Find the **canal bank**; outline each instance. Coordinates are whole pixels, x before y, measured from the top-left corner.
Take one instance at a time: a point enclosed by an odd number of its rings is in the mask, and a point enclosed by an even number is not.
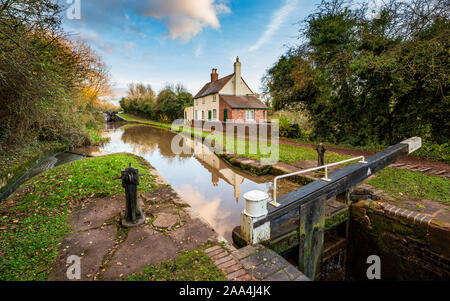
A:
[[[46,170],[65,163],[80,159],[84,157],[79,155],[70,153],[70,147],[67,142],[59,141],[38,141],[21,149],[10,152],[2,152],[0,155],[0,201],[4,200],[22,184],[31,178]],[[83,145],[98,146],[107,141],[107,138],[101,136],[101,130],[92,130],[87,130]]]
[[[27,173],[34,167],[47,158],[52,156],[65,150],[66,146],[61,143],[42,143],[32,146],[31,146],[17,154],[13,155],[10,154],[1,156],[0,191],[0,201],[8,197],[10,193],[16,189],[21,183],[23,183]]]
[[[30,180],[0,205],[0,280],[7,280],[158,280],[276,280],[280,273],[284,273],[294,280],[307,280],[303,275],[277,254],[261,246],[244,252],[226,244],[207,222],[181,198],[151,165],[141,157],[126,153],[88,158],[68,163],[48,170]],[[128,163],[137,168],[142,175],[138,186],[140,207],[147,218],[144,224],[126,229],[120,224],[125,208],[125,199],[121,181],[114,179]],[[80,262],[80,275],[69,268],[71,262]],[[248,266],[249,259],[257,268]]]
[[[48,170],[27,182],[9,198],[0,204],[0,262],[0,276],[2,280],[67,280],[67,257],[73,255],[80,257],[82,268],[81,280],[122,279],[151,266],[160,264],[165,261],[175,259],[187,252],[201,253],[198,257],[202,270],[209,273],[199,273],[199,280],[216,280],[225,279],[223,274],[201,251],[218,243],[219,237],[209,225],[184,202],[152,166],[142,158],[131,154],[120,153],[111,155],[74,161]],[[129,163],[148,175],[141,178],[139,188],[141,205],[148,218],[144,226],[128,229],[120,226],[120,216],[125,204],[121,181],[113,180]]]

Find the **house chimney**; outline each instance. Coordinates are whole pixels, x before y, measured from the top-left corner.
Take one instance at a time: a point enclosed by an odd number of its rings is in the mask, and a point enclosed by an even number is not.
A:
[[[241,81],[241,64],[239,60],[239,56],[238,58],[237,56],[236,61],[234,64],[234,72],[235,76],[234,87],[234,95],[239,95],[239,85]]]
[[[217,81],[218,80],[218,76],[217,69],[212,69],[211,78],[211,82]]]

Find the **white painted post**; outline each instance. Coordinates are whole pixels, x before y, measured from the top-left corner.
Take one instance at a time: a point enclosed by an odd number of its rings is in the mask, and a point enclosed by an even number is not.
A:
[[[243,197],[246,201],[246,205],[245,209],[241,214],[241,233],[246,242],[250,245],[254,245],[259,243],[270,239],[270,223],[269,221],[257,227],[254,227],[254,223],[260,220],[265,217],[268,213],[267,208],[267,204],[270,199],[268,194],[262,191],[256,190],[245,193]]]
[[[406,144],[408,144],[408,154],[409,154],[415,151],[421,147],[422,145],[422,141],[421,137],[412,137],[408,139],[401,142],[401,143]]]

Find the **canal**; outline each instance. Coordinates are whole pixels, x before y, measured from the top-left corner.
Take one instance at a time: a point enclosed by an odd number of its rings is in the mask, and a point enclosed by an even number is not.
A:
[[[223,237],[232,244],[231,232],[234,227],[240,224],[240,214],[246,205],[242,194],[255,189],[264,191],[272,195],[273,176],[256,176],[232,166],[227,162],[217,156],[213,152],[196,140],[185,137],[183,143],[192,150],[189,154],[175,154],[172,150],[171,143],[176,134],[167,130],[144,125],[132,125],[128,124],[117,127],[117,124],[108,124],[104,135],[110,137],[110,141],[101,147],[91,150],[94,154],[105,154],[121,152],[129,152],[143,157],[153,165],[156,169],[178,193],[195,210]],[[283,194],[296,189],[300,185],[287,181],[282,181],[277,194]]]

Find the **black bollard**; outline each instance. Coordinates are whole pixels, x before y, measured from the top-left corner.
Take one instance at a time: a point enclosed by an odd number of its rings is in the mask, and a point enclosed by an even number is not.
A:
[[[323,144],[324,143],[319,143],[319,145],[314,149],[317,151],[318,155],[318,166],[322,166],[325,165],[324,160],[324,155],[326,150]]]
[[[113,179],[122,179],[122,185],[125,189],[126,199],[126,205],[125,212],[122,218],[122,225],[125,227],[134,227],[140,225],[144,223],[146,219],[142,211],[137,198],[137,185],[139,185],[139,176],[144,176],[138,173],[138,169],[133,168],[130,163],[129,167],[121,172],[121,177]]]

